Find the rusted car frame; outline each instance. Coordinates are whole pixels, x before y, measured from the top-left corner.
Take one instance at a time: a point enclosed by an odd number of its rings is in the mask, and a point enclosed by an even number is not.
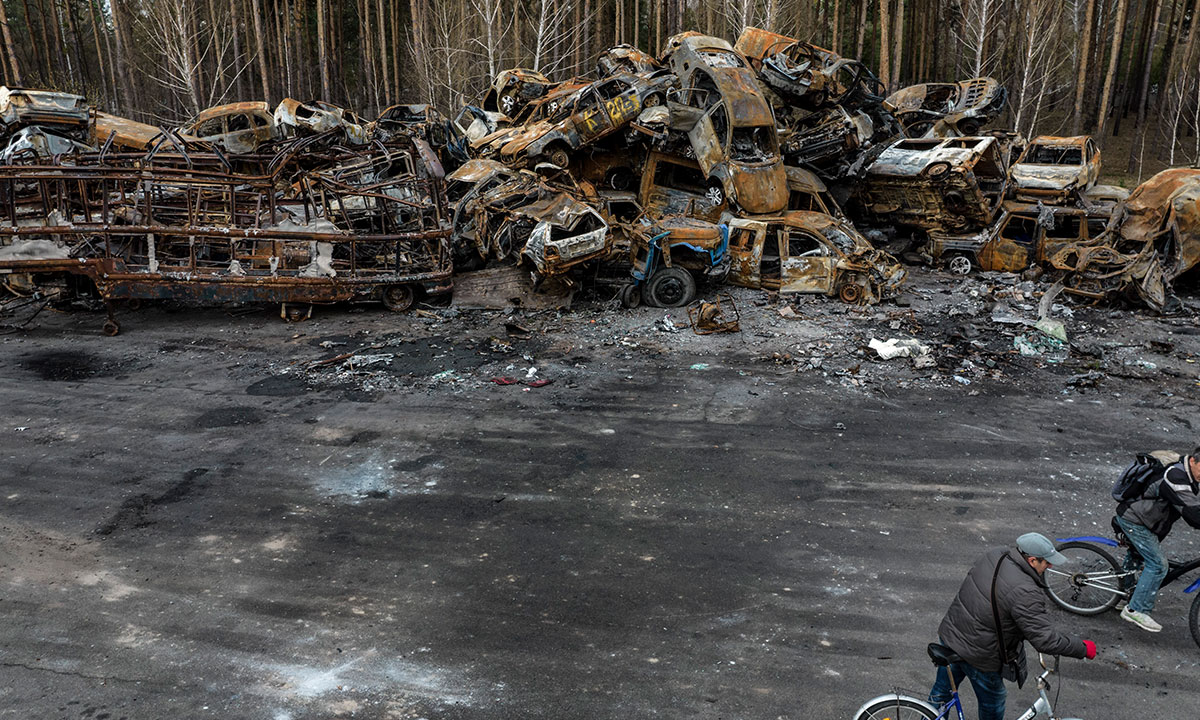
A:
[[[673,125],[686,132],[696,159],[708,177],[710,193],[723,193],[746,212],[757,213],[779,212],[787,205],[787,187],[774,116],[746,59],[724,40],[702,35],[688,35],[677,40],[669,58],[669,65],[679,79],[680,89],[671,108]]]
[[[68,132],[86,130],[89,122],[89,107],[84,96],[67,93],[45,90],[0,86],[0,137],[23,127],[36,126],[48,126]]]
[[[946,139],[902,139],[884,150],[867,169],[863,180],[855,189],[854,201],[860,215],[869,223],[884,225],[892,223],[933,231],[940,230],[957,233],[986,227],[993,221],[1003,201],[1008,180],[1002,151],[996,137],[965,137]]]
[[[10,239],[8,255],[16,259],[0,260],[0,273],[77,274],[91,280],[103,300],[172,298],[201,302],[334,302],[350,300],[380,301],[392,309],[407,309],[419,292],[449,292],[451,266],[440,177],[416,170],[421,154],[391,147],[381,154],[364,157],[335,169],[307,173],[280,194],[280,176],[253,177],[198,169],[91,163],[0,167],[0,235]],[[49,243],[60,251],[29,259],[16,251],[26,242]],[[117,327],[111,315],[105,331],[116,333]]]
[[[527,126],[509,137],[500,150],[500,158],[508,163],[546,161],[563,168],[567,167],[572,153],[584,146],[592,144],[623,129],[639,115],[644,108],[660,106],[674,83],[674,76],[664,71],[648,77],[625,74],[613,76],[586,86],[570,97],[569,103],[562,112],[566,117],[552,116]]]
[[[353,145],[362,145],[368,142],[372,126],[350,110],[319,100],[301,102],[291,98],[284,98],[276,108],[273,115],[273,120],[277,133],[284,138],[325,133],[335,130],[344,131],[347,142]]]
[[[1109,212],[1103,209],[1089,210],[1048,206],[1007,201],[995,222],[983,231],[956,235],[935,231],[929,233],[929,252],[936,262],[956,274],[966,274],[976,269],[988,271],[1019,272],[1032,265],[1046,263],[1063,248],[1072,244],[1088,242],[1104,233],[1111,219]]]
[[[265,102],[241,102],[214,107],[204,110],[179,129],[179,135],[187,141],[211,143],[231,153],[254,153],[262,145],[279,137],[270,108]]]
[[[978,77],[954,83],[928,83],[906,87],[887,97],[884,103],[902,125],[907,136],[913,138],[936,138],[977,135],[984,125],[990,122],[1004,110],[1007,102],[1007,89],[991,77]]]
[[[718,222],[728,206],[724,193],[713,193],[708,185],[705,173],[695,160],[655,151],[651,151],[647,156],[641,177],[638,200],[649,216],[656,218],[662,218],[679,215],[697,218],[711,222]]]
[[[896,294],[906,278],[906,271],[891,255],[875,248],[848,223],[821,213],[796,211],[773,216],[731,219],[729,247],[731,262],[728,282],[746,287],[776,290],[782,293],[814,293],[840,297],[843,302],[872,304]]]
[[[1163,312],[1175,306],[1172,286],[1175,280],[1200,264],[1200,169],[1177,168],[1160,172],[1139,186],[1114,211],[1110,232],[1086,244],[1082,243],[1064,247],[1051,260],[1054,267],[1066,272],[1066,290],[1075,294],[1097,298],[1123,293],[1136,297],[1156,311]]]
[[[1091,136],[1060,137],[1052,136],[1040,136],[1033,139],[1011,168],[1011,192],[1015,199],[1028,202],[1042,201],[1048,203],[1061,204],[1080,199],[1094,186],[1099,177],[1101,166],[1100,150]]]

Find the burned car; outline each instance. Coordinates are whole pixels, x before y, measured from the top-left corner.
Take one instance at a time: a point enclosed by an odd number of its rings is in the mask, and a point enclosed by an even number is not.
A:
[[[838,297],[846,303],[874,303],[897,294],[906,277],[906,271],[891,255],[875,248],[847,222],[819,213],[796,211],[768,217],[730,219],[729,251],[731,260],[728,282],[746,287],[776,290],[782,293],[815,293]]]
[[[568,167],[572,153],[582,147],[594,143],[623,129],[646,109],[662,105],[667,91],[673,86],[674,78],[670,73],[661,72],[651,76],[619,75],[586,86],[573,95],[558,112],[511,135],[500,149],[500,158],[511,163],[522,161],[531,163],[543,159],[562,168]]]
[[[92,130],[94,144],[101,147],[109,143],[111,138],[111,147],[126,151],[145,151],[161,133],[158,127],[96,110]]]
[[[271,111],[265,102],[241,102],[214,107],[204,110],[179,129],[179,136],[188,141],[197,141],[210,143],[234,154],[253,153],[263,144],[279,137]]]
[[[545,95],[556,83],[537,71],[524,68],[514,68],[499,72],[479,105],[485,112],[497,112],[511,119],[527,103]]]
[[[1049,136],[1040,136],[1033,139],[1011,168],[1011,192],[1017,200],[1060,204],[1085,194],[1098,180],[1101,166],[1100,151],[1090,136],[1061,137]]]
[[[39,127],[25,127],[14,133],[10,138],[7,146],[0,155],[4,165],[12,165],[22,161],[34,160],[38,158],[47,158],[58,155],[94,151],[92,147],[76,140],[46,131]]]
[[[786,178],[773,115],[746,60],[725,40],[701,35],[672,38],[675,48],[669,58],[670,66],[679,78],[681,88],[669,104],[672,128],[686,132],[696,159],[707,176],[707,186],[715,204],[721,204],[727,198],[749,213],[769,213],[781,211],[787,204]]]
[[[847,220],[841,208],[824,183],[816,174],[804,168],[785,166],[789,195],[787,210],[817,212],[836,217],[842,220]]]
[[[867,169],[863,180],[855,189],[853,204],[860,216],[869,223],[887,225],[892,223],[931,231],[942,230],[957,232],[986,227],[993,221],[1003,200],[1007,184],[1007,174],[1000,142],[995,137],[965,137],[946,139],[901,139],[883,151]]]
[[[902,125],[906,136],[913,138],[938,138],[977,135],[982,127],[990,122],[1004,110],[1007,102],[1007,90],[994,78],[980,77],[954,83],[928,83],[906,87],[887,97],[884,103]]]
[[[602,52],[597,61],[597,72],[602,77],[620,74],[651,74],[662,69],[662,65],[652,56],[628,44],[619,44]]]
[[[437,152],[441,163],[446,169],[453,169],[469,159],[467,140],[454,124],[432,106],[427,104],[397,104],[389,107],[383,111],[372,126],[372,137],[386,144],[399,137],[407,136],[422,139]]]
[[[859,154],[899,133],[901,128],[882,102],[883,85],[861,61],[842,57],[824,48],[755,27],[746,27],[734,46],[745,55],[757,73],[775,115],[783,158],[788,164],[809,166],[829,181],[842,179],[859,166]]]
[[[89,107],[84,96],[61,92],[0,86],[0,137],[23,127],[38,126],[53,128],[59,134],[76,134],[86,130],[89,120]]]
[[[648,154],[643,168],[638,196],[639,201],[650,217],[661,218],[680,215],[717,223],[728,208],[724,192],[712,192],[704,172],[697,162],[683,157],[653,151]]]
[[[367,143],[370,126],[353,112],[323,101],[316,100],[305,103],[286,97],[277,107],[273,116],[273,121],[280,136],[287,138],[324,133],[339,129],[344,131],[347,142],[356,145],[361,145]]]
[[[1102,209],[1085,210],[1006,201],[1000,214],[992,225],[978,232],[959,234],[931,231],[929,237],[928,252],[936,261],[955,274],[967,274],[976,269],[988,271],[1019,272],[1034,264],[1046,263],[1063,248],[1071,244],[1086,243],[1104,233],[1110,219],[1110,213]]]
[[[1065,280],[1067,291],[1084,297],[1102,298],[1118,294],[1132,295],[1160,313],[1177,307],[1172,288],[1174,281],[1200,264],[1200,170],[1178,168],[1160,172],[1135,189],[1126,201],[1115,209],[1109,232],[1089,242],[1065,246],[1050,259],[1054,267],[1067,273]]]

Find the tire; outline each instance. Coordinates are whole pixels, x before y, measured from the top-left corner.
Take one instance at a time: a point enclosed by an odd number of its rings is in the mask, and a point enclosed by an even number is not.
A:
[[[696,290],[695,280],[689,272],[681,268],[675,267],[665,267],[658,270],[650,279],[646,286],[646,294],[654,306],[668,308],[682,307],[688,304],[695,298]]]
[[[652,107],[656,107],[662,104],[663,100],[662,96],[658,93],[652,93],[645,98],[643,102],[643,107],[649,108]]]
[[[634,309],[640,306],[642,301],[641,290],[637,285],[630,283],[622,287],[619,293],[619,299],[622,306],[627,309]]]
[[[413,306],[415,299],[415,292],[411,285],[392,285],[385,288],[382,295],[382,301],[386,308],[394,312],[404,312],[408,310]]]
[[[1198,646],[1200,646],[1200,593],[1198,593],[1191,604],[1188,615],[1190,629],[1193,639]]]
[[[560,145],[556,145],[550,149],[546,156],[549,163],[565,169],[569,164],[570,160],[570,155],[566,148]]]
[[[920,174],[924,177],[933,180],[938,180],[948,175],[950,168],[949,162],[939,161],[931,164],[922,170]]]
[[[1117,562],[1108,552],[1089,542],[1074,541],[1061,544],[1056,548],[1072,562],[1062,569],[1054,567],[1047,569],[1044,576],[1049,597],[1063,609],[1079,615],[1097,615],[1113,608],[1126,594],[1119,590],[1119,576],[1122,572]]]
[[[938,714],[925,703],[916,699],[898,695],[891,695],[879,699],[864,707],[855,715],[854,720],[935,720]]]

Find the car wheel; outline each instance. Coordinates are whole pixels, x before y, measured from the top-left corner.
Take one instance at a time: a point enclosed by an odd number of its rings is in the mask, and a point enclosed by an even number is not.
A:
[[[415,294],[413,288],[409,285],[392,285],[384,289],[382,297],[382,301],[385,307],[394,312],[403,312],[409,310],[415,302]]]
[[[856,282],[851,281],[842,285],[838,293],[840,299],[847,304],[857,304],[862,301],[864,294],[864,288]]]
[[[726,196],[723,186],[718,182],[713,181],[709,184],[705,194],[706,199],[714,206],[719,206],[725,204]]]
[[[659,270],[652,276],[647,285],[647,294],[655,306],[669,308],[681,307],[691,302],[695,298],[696,286],[695,280],[689,272],[681,268],[673,267],[667,267]]]
[[[619,299],[623,308],[632,309],[639,307],[642,299],[641,290],[637,285],[630,283],[622,287],[619,293]]]
[[[662,104],[663,99],[660,93],[652,93],[643,100],[643,107],[656,107]]]
[[[565,148],[559,146],[550,150],[547,155],[547,161],[561,168],[567,168],[571,157]]]
[[[973,268],[973,264],[969,257],[962,255],[955,255],[948,261],[947,268],[951,273],[959,275],[968,275]]]
[[[512,117],[511,116],[516,104],[515,98],[510,94],[506,94],[501,96],[499,104],[501,112],[502,112],[507,116]]]
[[[921,174],[928,179],[935,180],[942,178],[948,174],[950,170],[950,165],[946,162],[934,162],[924,169]]]

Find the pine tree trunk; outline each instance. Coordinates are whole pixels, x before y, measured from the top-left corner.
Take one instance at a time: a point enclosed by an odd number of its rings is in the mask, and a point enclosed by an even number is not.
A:
[[[19,86],[23,85],[21,74],[9,25],[7,14],[2,1],[0,1],[0,26],[2,26],[2,38],[11,74],[9,81],[12,85]]]
[[[896,14],[896,24],[894,32],[895,38],[895,48],[892,55],[893,63],[892,77],[890,83],[890,88],[899,88],[904,54],[904,40],[905,12],[906,0],[898,0],[898,4]]]
[[[1079,67],[1077,75],[1072,117],[1072,135],[1080,135],[1082,127],[1082,112],[1084,92],[1087,82],[1087,74],[1091,49],[1092,27],[1094,19],[1096,0],[1088,0],[1085,12]]]
[[[1128,163],[1127,172],[1132,173],[1138,170],[1140,180],[1141,164],[1140,160],[1146,134],[1146,112],[1148,101],[1149,82],[1153,61],[1153,50],[1157,40],[1163,4],[1163,0],[1157,0],[1154,12],[1154,17],[1145,52],[1140,92],[1138,102],[1138,111],[1136,125],[1138,132],[1131,149]]]
[[[327,51],[328,41],[326,29],[327,15],[325,0],[317,0],[316,8],[317,20],[318,68],[321,87],[321,98],[327,102],[331,102],[332,97],[331,92]]]
[[[44,78],[46,69],[48,68],[48,59],[44,60],[41,53],[41,49],[46,47],[44,42],[40,44],[34,40],[32,36],[34,31],[33,22],[33,16],[30,9],[29,0],[22,0],[26,29],[30,37],[31,42],[28,43],[32,48],[34,60],[34,68],[36,68],[40,78]]]
[[[1118,0],[1117,13],[1113,38],[1111,45],[1111,55],[1102,93],[1100,107],[1095,130],[1093,134],[1098,142],[1103,144],[1105,128],[1116,75],[1125,27],[1125,23],[1128,6],[1128,0]]]
[[[856,40],[855,59],[863,60],[865,34],[867,23],[869,4],[869,0],[859,0],[859,22]]]
[[[126,59],[126,52],[127,44],[124,36],[125,32],[120,0],[110,0],[113,20],[115,49],[118,83],[120,94],[119,106],[128,114],[132,115],[135,109],[136,101],[130,82],[130,75]]]
[[[890,19],[890,0],[878,0],[878,14],[880,27],[879,56],[879,67],[880,79],[884,84],[886,90],[890,92],[891,74],[891,52]]]
[[[239,0],[229,0],[233,44],[234,48],[235,88],[236,99],[241,102],[246,96],[243,67],[243,58],[241,22],[241,14],[239,8]]]
[[[265,43],[265,37],[262,26],[262,17],[261,0],[252,0],[252,12],[258,63],[263,101],[270,103],[269,77],[267,59],[267,51]]]

